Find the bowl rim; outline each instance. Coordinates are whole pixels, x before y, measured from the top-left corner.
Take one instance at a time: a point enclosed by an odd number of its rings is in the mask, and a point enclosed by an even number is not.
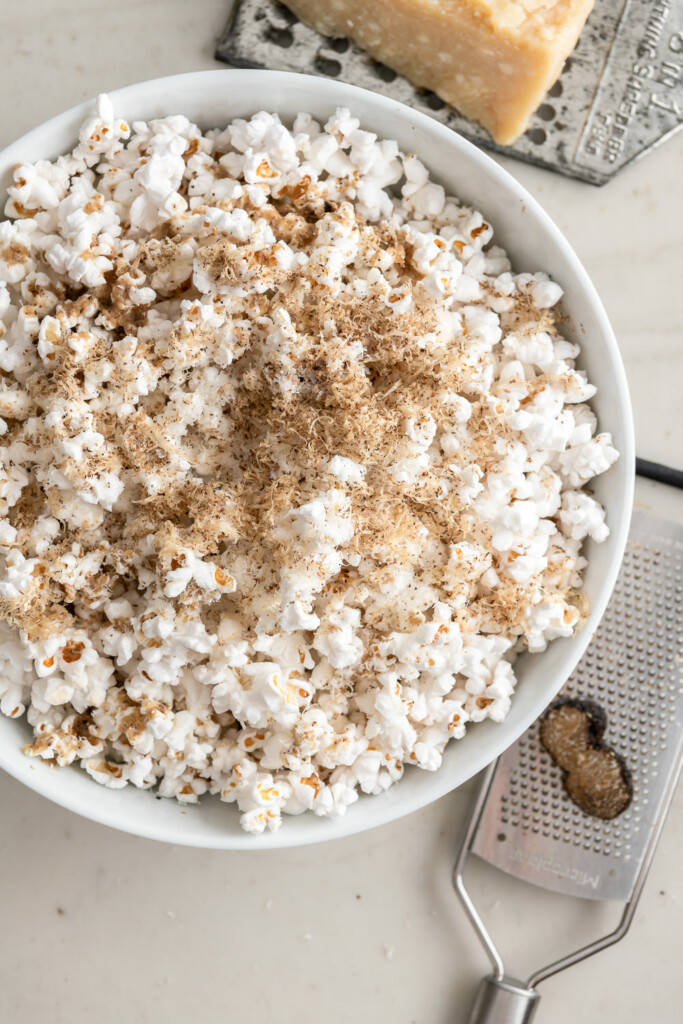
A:
[[[107,93],[125,118],[127,105],[165,87],[205,85],[207,96],[226,85],[247,90],[255,83],[269,85],[275,98],[278,86],[306,82],[311,89],[329,96],[330,106],[358,106],[356,112],[363,123],[363,106],[374,108],[373,114],[400,112],[407,124],[421,129],[487,172],[497,185],[530,212],[573,274],[597,322],[601,339],[609,356],[623,430],[620,442],[620,462],[625,466],[617,515],[611,510],[610,525],[613,554],[583,629],[572,637],[553,691],[543,691],[543,701],[519,720],[514,729],[505,729],[505,722],[497,726],[499,738],[494,755],[471,752],[464,776],[455,782],[444,772],[438,784],[433,784],[426,795],[407,791],[402,798],[387,800],[388,794],[372,798],[376,811],[371,823],[353,815],[353,806],[344,817],[315,821],[315,829],[308,829],[304,838],[286,822],[277,832],[254,836],[229,832],[196,836],[180,819],[157,820],[153,814],[125,817],[98,798],[102,791],[91,781],[93,793],[89,801],[47,784],[45,773],[34,770],[33,761],[18,750],[6,750],[0,743],[0,769],[53,802],[88,819],[137,836],[206,849],[242,849],[257,850],[302,846],[352,835],[398,819],[428,805],[467,782],[519,738],[554,697],[579,662],[605,610],[615,584],[628,537],[635,482],[635,443],[632,409],[625,370],[614,332],[592,281],[567,239],[535,198],[500,164],[465,138],[429,116],[389,98],[331,79],[322,79],[306,74],[255,69],[230,69],[225,68],[152,78]],[[93,97],[58,114],[25,133],[0,152],[0,169],[21,161],[21,152],[54,130],[69,130],[93,112]],[[400,784],[389,789],[389,794],[400,789]],[[278,110],[276,100],[268,109]],[[58,154],[45,154],[51,160]]]

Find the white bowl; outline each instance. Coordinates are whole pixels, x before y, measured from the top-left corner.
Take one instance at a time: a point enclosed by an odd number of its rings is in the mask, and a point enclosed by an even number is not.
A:
[[[599,391],[593,402],[602,429],[611,431],[621,456],[615,467],[596,481],[595,493],[606,509],[611,535],[604,544],[588,546],[584,591],[590,601],[590,615],[584,628],[572,638],[554,641],[543,654],[521,656],[515,664],[519,682],[509,715],[501,725],[487,722],[472,727],[464,739],[447,746],[442,767],[435,773],[410,768],[398,784],[379,797],[363,797],[340,819],[319,819],[310,814],[286,818],[280,831],[253,837],[241,832],[235,808],[209,797],[189,808],[130,787],[115,792],[99,786],[80,768],[57,769],[21,753],[29,734],[27,724],[0,717],[0,767],[42,795],[90,819],[135,834],[169,842],[207,848],[254,849],[302,845],[359,832],[408,814],[453,790],[489,764],[528,728],[560,689],[583,654],[602,615],[615,582],[627,538],[634,486],[634,445],[631,409],[625,374],[617,344],[601,302],[582,265],[554,223],[532,197],[487,155],[440,123],[397,102],[336,81],[286,73],[244,70],[217,70],[166,77],[112,92],[116,113],[131,121],[181,112],[207,129],[262,110],[276,111],[286,120],[302,110],[325,120],[339,104],[350,107],[365,128],[398,142],[403,150],[418,154],[445,189],[481,210],[494,228],[496,241],[506,248],[517,270],[546,271],[565,289],[564,308],[570,319],[566,333],[582,344],[581,364]],[[55,157],[73,147],[81,121],[93,110],[90,101],[57,116],[26,135],[0,154],[0,187],[7,189],[15,163]]]

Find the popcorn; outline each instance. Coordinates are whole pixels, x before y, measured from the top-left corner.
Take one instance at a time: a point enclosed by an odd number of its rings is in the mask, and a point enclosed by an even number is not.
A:
[[[559,516],[563,530],[570,539],[581,541],[587,536],[591,536],[596,542],[603,542],[609,535],[609,529],[605,521],[605,511],[594,498],[584,492],[566,491],[562,498],[562,506]]]
[[[602,433],[583,442],[570,447],[559,456],[560,467],[570,486],[579,487],[586,483],[595,476],[605,472],[618,459],[618,453],[612,444],[612,439],[610,433]]]
[[[205,133],[180,115],[127,125],[101,96],[71,155],[16,165],[0,230],[0,614],[0,712],[15,719],[25,713],[35,736],[26,753],[81,768],[109,789],[134,785],[191,805],[208,792],[237,805],[243,829],[253,834],[276,829],[287,814],[341,815],[362,794],[380,795],[401,778],[406,765],[437,771],[448,743],[485,718],[502,722],[515,696],[514,653],[537,650],[577,629],[583,541],[608,537],[604,509],[583,487],[618,457],[587,403],[596,391],[575,364],[580,348],[561,337],[553,312],[563,291],[542,272],[515,274],[483,216],[445,193],[418,158],[365,130],[346,108],[321,125],[303,112],[290,127],[268,111]]]
[[[366,472],[366,467],[359,464],[353,460],[336,454],[329,462],[329,471],[338,479],[341,484],[361,484],[364,480]]]

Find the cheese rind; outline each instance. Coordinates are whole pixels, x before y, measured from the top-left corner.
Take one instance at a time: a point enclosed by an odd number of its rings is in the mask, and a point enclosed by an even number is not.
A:
[[[375,58],[396,70],[417,85],[432,90],[467,117],[480,122],[500,145],[512,144],[526,128],[530,117],[561,71],[564,61],[574,47],[594,0],[372,0],[284,0],[295,14],[325,35],[350,37]]]

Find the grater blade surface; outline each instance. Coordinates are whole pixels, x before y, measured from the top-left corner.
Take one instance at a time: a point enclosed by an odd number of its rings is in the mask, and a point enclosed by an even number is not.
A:
[[[501,756],[472,845],[473,852],[495,866],[523,880],[557,892],[590,899],[627,901],[630,897],[653,829],[663,809],[667,788],[679,765],[683,738],[683,526],[636,509],[621,571],[608,608],[584,657],[562,691],[562,695],[592,699],[606,711],[608,720],[604,741],[624,756],[633,778],[633,800],[625,812],[610,822],[587,816],[569,798],[562,785],[562,774],[539,742],[539,722]]]
[[[533,117],[530,127],[512,147],[497,146],[482,127],[462,117],[432,92],[418,89],[397,73],[376,61],[345,39],[327,39],[300,21],[285,6],[272,0],[235,0],[231,18],[216,46],[216,57],[232,65],[304,72],[336,78],[405,103],[441,121],[480,146],[598,185],[607,182],[618,170],[658,144],[683,125],[683,5],[675,0],[597,0],[578,42],[561,75]]]

